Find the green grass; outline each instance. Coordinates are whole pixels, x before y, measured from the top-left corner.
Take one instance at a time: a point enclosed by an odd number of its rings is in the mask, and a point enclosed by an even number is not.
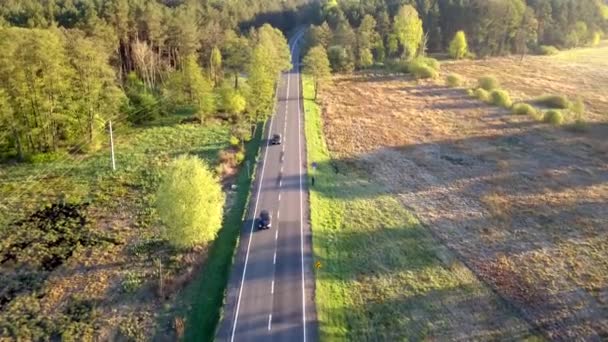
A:
[[[509,311],[504,309],[491,292],[479,283],[470,271],[454,258],[451,253],[435,240],[432,236],[402,204],[398,197],[378,183],[370,179],[364,171],[349,163],[333,160],[324,139],[323,126],[320,110],[313,100],[313,85],[310,77],[305,76],[303,80],[306,135],[309,171],[317,180],[310,188],[311,221],[313,233],[313,252],[315,261],[321,261],[321,267],[316,270],[316,303],[321,341],[361,341],[366,340],[383,341],[436,339],[445,340],[470,333],[466,327],[487,324],[487,320],[499,319],[506,327],[519,322]],[[510,333],[498,324],[491,329],[469,337],[482,340],[507,339]],[[487,312],[477,307],[478,302],[496,310]],[[314,172],[309,164],[316,161],[318,167]],[[334,172],[334,166],[339,168],[339,173]]]
[[[108,147],[104,146],[98,152],[88,155],[64,155],[44,163],[4,165],[0,169],[0,193],[11,195],[1,197],[0,233],[9,228],[2,222],[10,222],[22,218],[41,207],[62,199],[76,203],[89,202],[92,224],[91,231],[108,233],[111,238],[124,243],[138,243],[155,237],[157,218],[154,209],[154,195],[165,165],[174,157],[181,154],[196,154],[212,165],[216,164],[218,151],[229,146],[230,127],[218,124],[210,124],[206,126],[188,124],[167,126],[118,127],[115,137],[117,170],[113,173],[110,168]],[[99,299],[101,305],[114,306],[107,300],[116,300],[128,306],[140,315],[152,314],[146,311],[159,305],[156,298],[152,297],[139,301],[143,291],[147,296],[152,296],[149,284],[154,282],[149,277],[138,280],[136,275],[155,272],[151,258],[146,258],[127,266],[132,273],[120,278],[120,270],[115,270],[107,281],[123,279],[122,288],[134,292],[118,291],[99,293],[85,292],[84,296]],[[0,322],[11,322],[15,315],[24,317],[15,336],[22,336],[25,340],[40,319],[62,322],[61,309],[44,313],[34,310],[39,304],[36,294],[26,293],[15,298],[11,304],[16,307],[27,301],[32,311],[27,316],[13,310],[4,310],[0,315]],[[174,253],[167,257],[177,257],[175,262],[169,263],[165,273],[173,275],[181,270],[180,255]],[[73,324],[73,336],[87,329],[96,322],[88,321]],[[118,247],[104,257],[103,263],[121,257]],[[87,262],[86,253],[76,253],[69,262],[78,265],[84,257]],[[42,334],[40,339],[49,339],[54,330],[42,327],[37,333]],[[118,311],[112,318],[121,324],[127,313]],[[42,292],[57,290],[52,283],[42,283]],[[90,247],[89,251],[109,251],[106,245]],[[61,273],[53,276],[55,281],[63,279]],[[98,225],[95,214],[103,218]],[[171,306],[174,302],[168,301],[163,305]],[[93,284],[97,279],[85,279]],[[122,215],[126,215],[129,219],[126,223]],[[119,229],[107,229],[105,225]],[[32,181],[23,181],[33,176]]]

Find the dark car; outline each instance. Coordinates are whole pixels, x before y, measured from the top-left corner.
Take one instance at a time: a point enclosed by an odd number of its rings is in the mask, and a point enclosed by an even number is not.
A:
[[[274,134],[270,142],[272,146],[273,145],[280,145],[281,143],[281,135],[279,134]]]
[[[269,229],[271,226],[271,218],[270,213],[266,210],[262,210],[258,219],[258,229]]]

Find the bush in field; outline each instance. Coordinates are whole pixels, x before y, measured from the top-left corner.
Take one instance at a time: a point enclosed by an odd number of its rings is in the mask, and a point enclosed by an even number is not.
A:
[[[235,156],[235,159],[238,164],[240,164],[244,161],[245,157],[245,154],[242,152],[237,152]]]
[[[240,142],[239,138],[235,136],[231,136],[229,141],[231,146],[235,146],[233,147],[239,146]]]
[[[172,162],[164,177],[158,190],[156,204],[159,215],[164,225],[163,236],[174,246],[183,248],[210,242],[215,238],[221,226],[223,212],[224,196],[219,181],[199,158],[192,156],[182,156]]]
[[[440,70],[440,62],[436,59],[428,57],[417,57],[411,62],[416,62],[424,64],[432,68],[433,70],[438,71]]]
[[[494,105],[499,106],[505,108],[511,108],[512,104],[512,101],[508,92],[498,89],[496,89],[491,92],[491,101]]]
[[[425,57],[418,57],[406,63],[406,71],[413,74],[417,79],[428,78],[437,78],[439,75],[440,63],[436,59]]]
[[[560,52],[559,51],[556,47],[552,46],[541,45],[538,49],[538,53],[541,55],[547,55],[547,56],[551,55],[555,55]]]
[[[525,103],[518,103],[513,105],[512,110],[513,114],[520,115],[529,115],[534,117],[537,113],[535,108],[529,104]]]
[[[538,104],[549,108],[558,109],[568,109],[572,105],[570,101],[564,96],[558,95],[547,95],[537,98],[534,102]]]
[[[486,103],[491,102],[491,97],[489,92],[481,88],[479,88],[474,91],[474,96],[478,99]]]
[[[454,59],[461,59],[467,56],[468,52],[468,46],[466,38],[464,31],[458,31],[451,42],[448,49],[449,55]]]
[[[438,72],[430,66],[425,64],[416,62],[416,63],[413,62],[409,64],[408,68],[409,72],[413,74],[417,79],[432,78],[437,78],[438,76]]]
[[[464,80],[460,75],[453,73],[449,75],[448,75],[446,79],[446,82],[449,87],[453,87],[453,88],[462,86],[464,82]]]
[[[478,79],[478,84],[479,88],[481,88],[487,91],[491,91],[500,87],[500,85],[497,79],[493,76],[485,76]]]
[[[558,110],[549,110],[544,114],[543,119],[544,122],[552,124],[557,126],[562,124],[564,120],[562,112]]]

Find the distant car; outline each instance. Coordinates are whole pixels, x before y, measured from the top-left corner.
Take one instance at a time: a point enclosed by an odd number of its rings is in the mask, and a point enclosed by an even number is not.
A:
[[[258,219],[258,229],[262,230],[263,229],[267,229],[271,228],[271,218],[270,213],[266,210],[262,210]]]
[[[279,134],[274,134],[270,142],[272,146],[273,145],[280,145],[281,143],[281,135]]]

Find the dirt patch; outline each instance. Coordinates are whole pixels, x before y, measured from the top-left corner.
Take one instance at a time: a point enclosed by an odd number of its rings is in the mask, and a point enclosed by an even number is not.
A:
[[[465,90],[449,89],[435,83],[367,73],[349,77],[337,77],[333,85],[322,94],[325,136],[336,163],[345,162],[357,164],[399,196],[403,205],[413,210],[423,223],[479,277],[516,308],[520,315],[552,339],[563,340],[583,339],[598,340],[608,337],[608,143],[608,124],[600,121],[604,104],[600,93],[608,88],[583,88],[599,99],[591,108],[590,130],[585,133],[575,133],[536,122],[530,118],[512,115],[506,110],[488,106],[466,96]],[[473,61],[452,66],[466,70]],[[544,77],[562,77],[558,69]],[[582,79],[575,82],[594,82]]]

